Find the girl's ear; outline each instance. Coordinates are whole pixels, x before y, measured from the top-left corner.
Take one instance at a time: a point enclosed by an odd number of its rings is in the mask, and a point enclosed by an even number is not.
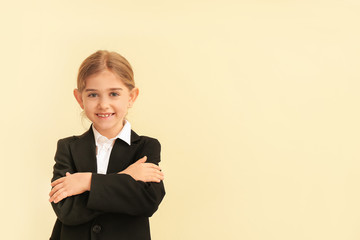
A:
[[[79,91],[78,89],[74,89],[73,93],[74,95],[74,96],[82,109],[84,109],[84,107],[82,99],[82,95]]]
[[[128,108],[131,108],[133,105],[139,94],[139,90],[138,88],[134,88],[130,91],[129,98],[129,103]]]

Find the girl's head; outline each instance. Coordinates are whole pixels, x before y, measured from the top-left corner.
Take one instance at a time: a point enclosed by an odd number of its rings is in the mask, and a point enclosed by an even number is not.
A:
[[[124,57],[114,52],[102,51],[98,51],[84,60],[79,69],[77,81],[77,89],[74,90],[74,95],[79,104],[84,111],[86,115],[93,124],[97,131],[109,138],[115,137],[119,133],[123,126],[124,121],[129,108],[133,105],[140,91],[135,86],[132,69],[128,61]]]
[[[99,50],[88,57],[83,61],[79,69],[77,80],[77,87],[80,92],[84,90],[86,83],[86,79],[90,76],[98,73],[105,70],[108,70],[112,72],[122,79],[122,80],[129,90],[135,88],[134,76],[132,68],[130,64],[124,57],[119,54],[115,52],[111,52],[104,50]]]

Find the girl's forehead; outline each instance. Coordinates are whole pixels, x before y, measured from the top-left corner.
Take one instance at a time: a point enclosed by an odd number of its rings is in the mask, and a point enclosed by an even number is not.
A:
[[[108,89],[109,88],[122,87],[126,87],[126,86],[121,78],[117,75],[108,70],[104,70],[104,71],[92,75],[88,77],[85,81],[85,88],[99,88],[103,89],[104,88]]]

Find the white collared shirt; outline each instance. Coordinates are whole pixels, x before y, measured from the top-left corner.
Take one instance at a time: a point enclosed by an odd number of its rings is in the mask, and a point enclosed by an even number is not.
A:
[[[92,126],[92,129],[94,133],[94,135],[97,151],[96,150],[97,166],[97,173],[102,174],[106,174],[109,162],[110,155],[114,144],[116,139],[118,138],[122,140],[128,144],[129,145],[131,145],[131,124],[126,120],[125,119],[125,124],[120,132],[116,137],[109,139],[107,137],[103,136],[96,130],[94,126]]]

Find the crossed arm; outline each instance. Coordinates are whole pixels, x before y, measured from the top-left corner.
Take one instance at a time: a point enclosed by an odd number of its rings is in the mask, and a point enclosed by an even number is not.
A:
[[[159,167],[157,166],[160,161],[160,143],[154,139],[146,140],[141,152],[137,155],[147,156],[134,163],[121,172],[108,174],[106,175],[87,172],[77,172],[72,157],[69,146],[69,139],[59,140],[55,158],[54,175],[49,200],[58,218],[63,224],[74,225],[85,223],[106,212],[119,213],[137,216],[146,216],[150,217],[157,209],[165,194],[163,182],[164,176]]]
[[[65,177],[60,178],[55,181],[51,182],[52,189],[49,194],[50,197],[49,202],[57,203],[66,198],[71,196],[80,194],[91,190],[91,183],[92,173],[88,172],[84,172],[71,174],[67,172]],[[164,179],[164,175],[161,171],[161,169],[158,165],[151,163],[146,163],[147,157],[145,156],[124,170],[117,174],[128,174],[137,181],[150,182],[159,182]]]

